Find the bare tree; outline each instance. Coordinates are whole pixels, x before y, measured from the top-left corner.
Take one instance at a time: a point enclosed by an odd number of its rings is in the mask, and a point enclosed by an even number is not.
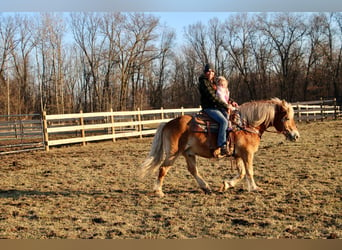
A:
[[[208,33],[209,35],[209,28],[204,25],[203,23],[199,22],[193,25],[189,25],[185,30],[185,36],[186,40],[188,43],[193,49],[195,51],[198,63],[204,66],[204,64],[209,63],[207,62],[215,63],[214,58],[210,55],[214,54],[212,52],[212,43],[211,45]]]
[[[51,112],[64,113],[64,86],[63,57],[64,59],[63,50],[63,46],[62,39],[65,31],[65,27],[62,16],[58,14],[43,13],[38,21],[35,41],[36,39],[36,61],[38,78],[40,83],[40,92],[42,105],[44,109],[47,109]]]
[[[302,85],[303,91],[303,99],[306,100],[309,96],[309,92],[315,90],[316,84],[315,82],[318,80],[315,76],[315,69],[319,68],[322,63],[322,54],[321,54],[323,43],[322,30],[324,26],[325,19],[323,14],[314,14],[309,20],[310,25],[308,25],[307,38],[306,46],[308,53],[305,54],[305,71],[303,86]]]
[[[325,96],[334,96],[336,97],[340,95],[341,76],[342,58],[342,17],[341,13],[331,13],[323,16],[324,20],[325,19],[322,33],[325,39],[325,45],[322,49],[323,56],[324,60],[324,68],[326,79],[324,86],[325,86]]]
[[[228,69],[229,61],[227,60],[226,53],[223,49],[223,45],[224,41],[226,38],[226,33],[225,33],[223,24],[217,19],[219,18],[214,18],[210,20],[209,19],[208,28],[209,34],[209,38],[208,38],[213,47],[214,61],[216,66],[217,74],[220,75],[228,75]]]
[[[100,26],[101,30],[105,37],[105,47],[103,53],[103,61],[102,65],[103,69],[103,105],[102,105],[105,110],[109,110],[111,108],[115,108],[119,105],[117,101],[119,97],[119,84],[116,80],[116,75],[118,74],[115,70],[119,63],[119,50],[117,45],[117,41],[120,37],[122,26],[123,21],[124,23],[124,15],[117,13],[108,13],[103,16],[102,21]]]
[[[280,14],[276,14],[273,19],[269,20],[266,18],[262,20],[263,23],[261,29],[264,33],[272,42],[272,46],[276,52],[273,58],[274,68],[279,77],[280,97],[291,101],[293,99],[296,88],[296,84],[298,84],[299,68],[299,60],[302,56],[302,50],[301,46],[306,30],[300,15],[288,13],[282,13]]]
[[[174,31],[164,30],[161,35],[160,48],[159,46],[160,56],[155,60],[156,64],[154,74],[156,77],[156,81],[152,81],[152,84],[150,84],[149,89],[150,102],[151,106],[157,108],[164,107],[165,102],[164,101],[164,95],[163,91],[166,85],[168,79],[170,79],[170,71],[171,71],[169,63],[173,55],[172,47],[174,42],[175,36]],[[143,87],[139,92],[142,93],[143,91]],[[140,108],[142,103],[140,101]]]
[[[82,69],[82,65],[80,57],[80,52],[78,48],[75,44],[70,44],[64,48],[64,52],[65,56],[63,60],[64,87],[64,96],[65,112],[68,113],[78,112],[83,109],[82,100],[83,95],[82,91],[83,89],[82,82],[83,84],[82,76],[83,78]]]
[[[86,91],[84,92],[85,96],[85,107],[86,111],[101,111],[102,94],[100,96],[101,90],[99,71],[102,59],[104,47],[104,35],[100,33],[101,14],[92,13],[73,13],[70,15],[71,19],[71,27],[74,38],[76,43],[80,48],[84,56],[83,65],[84,78]],[[88,100],[90,110],[88,110]]]
[[[160,20],[151,15],[147,15],[140,13],[134,13],[132,14],[127,14],[127,19],[123,26],[123,32],[118,40],[117,45],[119,49],[120,66],[121,74],[120,80],[121,80],[120,98],[119,109],[123,110],[129,107],[134,108],[135,102],[134,97],[139,85],[143,80],[144,72],[146,70],[150,70],[149,66],[152,61],[160,56],[160,51],[151,43],[157,39],[157,35],[155,32],[157,26]],[[132,101],[130,105],[129,100],[129,84],[130,80],[132,85],[131,92]]]
[[[0,107],[7,107],[2,109],[3,113],[11,114],[11,101],[10,70],[10,60],[9,56],[15,48],[18,42],[15,39],[15,35],[17,28],[15,24],[14,18],[10,16],[4,16],[0,15],[0,93],[6,93],[5,95],[3,94],[0,97]]]
[[[226,39],[223,44],[223,46],[228,54],[230,59],[233,63],[234,69],[238,71],[239,75],[242,79],[243,85],[238,88],[235,88],[235,93],[239,93],[239,89],[244,88],[243,89],[247,88],[249,95],[248,99],[256,99],[256,86],[250,80],[250,71],[252,66],[251,63],[252,43],[254,38],[253,34],[255,31],[251,21],[247,13],[243,13],[232,17],[226,22],[224,31],[227,33]],[[240,98],[244,98],[241,95]]]
[[[334,13],[334,17],[336,21],[337,26],[337,30],[335,36],[337,39],[337,44],[339,44],[336,49],[335,70],[335,77],[333,82],[334,86],[334,96],[337,97],[341,97],[342,93],[342,43],[342,13]]]
[[[16,113],[20,114],[23,112],[22,108],[25,108],[24,113],[28,113],[34,109],[34,85],[31,73],[30,72],[31,61],[30,60],[30,54],[33,49],[35,45],[34,36],[32,29],[33,25],[32,19],[26,16],[17,15],[15,17],[15,21],[18,26],[18,33],[17,37],[18,45],[15,50],[12,50],[12,55],[14,66],[15,72],[15,76],[18,82],[17,95],[18,102],[17,103]]]
[[[311,14],[295,13],[256,14],[246,13],[233,14],[226,20],[212,19],[207,23],[198,22],[184,28],[185,43],[175,48],[174,41],[175,33],[160,25],[158,17],[143,13],[107,13],[73,13],[69,15],[52,13],[32,15],[13,14],[0,14],[0,111],[4,113],[17,113],[37,111],[39,107],[47,109],[49,113],[60,113],[77,111],[81,109],[89,112],[93,111],[122,110],[155,107],[191,107],[199,105],[199,94],[197,89],[198,77],[205,63],[210,62],[214,63],[217,74],[226,76],[229,80],[233,98],[239,102],[276,96],[292,101],[297,100],[316,99],[321,96],[336,97],[341,96],[342,76],[342,13],[315,13]],[[72,34],[65,40],[67,30]]]

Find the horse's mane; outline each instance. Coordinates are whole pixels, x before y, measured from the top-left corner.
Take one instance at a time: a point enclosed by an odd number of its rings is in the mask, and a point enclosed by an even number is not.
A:
[[[248,125],[256,127],[264,123],[267,127],[272,125],[275,116],[276,110],[277,105],[281,106],[288,114],[289,118],[293,118],[294,113],[291,105],[285,101],[283,101],[278,98],[273,98],[268,100],[254,101],[244,103],[240,106],[240,110],[242,119],[246,120]]]

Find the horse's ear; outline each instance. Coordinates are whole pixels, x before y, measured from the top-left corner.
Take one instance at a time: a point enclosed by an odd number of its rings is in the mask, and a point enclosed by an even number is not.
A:
[[[281,114],[286,113],[286,107],[285,109],[286,105],[286,101],[284,100],[282,100],[281,103],[280,102],[277,106],[277,112]]]
[[[287,114],[290,110],[291,105],[286,101],[283,99],[282,102],[282,106],[286,113],[287,111]]]

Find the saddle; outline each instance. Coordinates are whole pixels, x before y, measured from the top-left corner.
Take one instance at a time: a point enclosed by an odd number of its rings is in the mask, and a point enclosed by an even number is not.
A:
[[[209,116],[203,110],[193,116],[189,123],[190,132],[191,131],[197,133],[205,133],[208,138],[213,137],[217,138],[218,128],[219,130],[219,124]],[[239,125],[240,123],[240,118],[239,111],[235,110],[230,114],[229,119],[232,125],[232,130],[227,131],[227,149],[229,153],[233,155],[234,153],[234,143],[235,139],[234,136],[234,132],[240,129]],[[214,149],[213,153],[214,157],[217,157],[217,153],[214,151],[218,151]],[[210,145],[210,148],[215,149],[217,148],[215,144],[215,146]]]
[[[190,129],[192,132],[207,133],[218,133],[219,125],[217,122],[207,115],[204,111],[200,111],[200,112],[194,115],[191,120],[189,126],[190,124]]]
[[[212,119],[209,115],[202,110],[201,111],[194,115],[189,123],[191,132],[206,133],[218,133],[219,125],[216,121]],[[229,117],[229,121],[231,122],[233,131],[240,130],[242,126],[239,110],[233,110],[230,115]]]

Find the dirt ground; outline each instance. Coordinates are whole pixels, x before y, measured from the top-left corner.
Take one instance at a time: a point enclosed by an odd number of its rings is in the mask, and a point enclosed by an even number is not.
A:
[[[341,183],[342,171],[342,120],[297,124],[302,137],[295,143],[286,141],[282,135],[267,133],[263,136],[260,148],[255,157],[255,178],[257,185],[263,188],[263,192],[247,192],[245,180],[235,188],[222,193],[217,191],[223,179],[234,177],[235,173],[229,161],[198,158],[199,171],[214,190],[213,195],[205,195],[198,187],[192,176],[187,172],[184,158],[178,159],[166,178],[164,188],[165,198],[158,198],[150,195],[155,177],[151,176],[141,180],[136,177],[137,168],[149,152],[152,138],[120,140],[116,142],[101,142],[89,144],[83,147],[77,145],[52,149],[48,152],[40,151],[0,156],[0,238],[5,239],[159,239],[185,239],[196,238],[219,239],[282,239],[286,238],[307,239],[340,239],[342,235]]]

